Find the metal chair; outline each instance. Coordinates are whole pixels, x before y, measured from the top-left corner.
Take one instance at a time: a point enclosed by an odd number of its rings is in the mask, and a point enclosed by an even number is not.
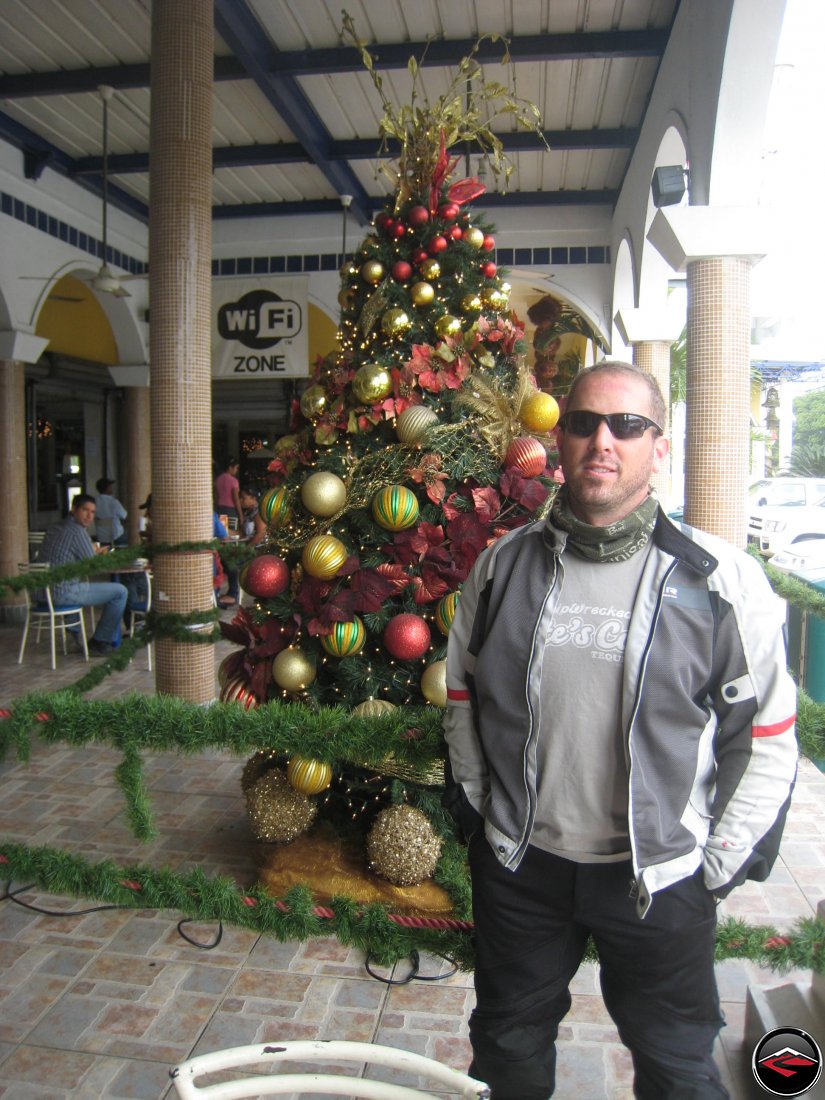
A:
[[[137,629],[144,625],[152,606],[152,572],[146,569],[145,574],[147,585],[147,592],[145,601],[134,604],[130,607],[131,617],[129,636],[133,638]],[[146,647],[148,663],[148,672],[153,670],[153,643],[149,642]]]
[[[209,1085],[197,1086],[194,1079],[211,1073],[258,1064],[272,1065],[286,1061],[339,1061],[380,1065],[430,1079],[464,1100],[484,1100],[492,1095],[487,1085],[419,1054],[385,1046],[347,1041],[297,1040],[237,1047],[199,1056],[181,1063],[170,1072],[179,1100],[248,1100],[296,1092],[300,1094],[320,1093],[377,1100],[433,1100],[433,1092],[385,1082],[350,1076],[336,1076],[311,1072],[260,1075]]]
[[[46,535],[46,531],[29,531],[28,535],[29,551],[29,558],[32,563],[38,560],[40,551]]]
[[[45,629],[49,631],[51,647],[51,669],[56,670],[56,636],[59,630],[62,637],[63,654],[67,654],[67,629],[73,626],[77,630],[85,660],[89,661],[87,638],[83,613],[84,608],[79,606],[55,604],[50,587],[45,583],[42,588],[42,599],[35,598],[29,589],[24,590],[26,602],[26,617],[17,664],[22,665],[30,627],[37,627],[36,644],[40,641],[41,632]],[[48,562],[18,563],[19,574],[45,573],[51,568]]]

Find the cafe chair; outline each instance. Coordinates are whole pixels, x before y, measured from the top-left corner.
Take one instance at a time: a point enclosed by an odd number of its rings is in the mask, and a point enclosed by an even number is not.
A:
[[[46,530],[41,531],[29,531],[28,535],[29,553],[29,558],[32,563],[38,560],[41,548],[46,536]]]
[[[75,628],[86,661],[89,661],[87,638],[83,613],[84,608],[79,606],[55,604],[50,586],[44,584],[42,589],[34,592],[28,589],[24,590],[26,605],[26,617],[17,664],[22,664],[30,628],[35,626],[37,631],[35,642],[39,643],[42,631],[49,630],[51,650],[51,669],[56,670],[56,638],[59,631],[61,635],[63,654],[67,655],[67,629]],[[50,563],[46,562],[18,563],[19,574],[46,573],[50,568]]]
[[[290,1040],[236,1047],[195,1057],[178,1065],[170,1073],[179,1100],[248,1100],[259,1097],[320,1094],[383,1100],[433,1100],[434,1093],[407,1086],[350,1075],[344,1076],[310,1072],[262,1074],[262,1069],[283,1062],[351,1062],[357,1067],[377,1065],[437,1082],[445,1092],[462,1100],[484,1100],[492,1095],[488,1086],[422,1055],[396,1048],[360,1042],[309,1040]],[[195,1078],[248,1066],[253,1073],[250,1077],[197,1086]]]
[[[147,586],[146,599],[130,604],[131,619],[129,630],[129,637],[134,638],[136,630],[144,626],[152,606],[152,574],[150,570],[145,570],[145,575]],[[146,647],[148,666],[148,672],[153,670],[153,645],[150,641]]]

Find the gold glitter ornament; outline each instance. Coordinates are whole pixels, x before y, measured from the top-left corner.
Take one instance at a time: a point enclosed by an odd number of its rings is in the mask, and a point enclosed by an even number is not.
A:
[[[466,313],[473,313],[481,311],[483,303],[481,298],[478,293],[473,292],[466,295],[462,298],[461,305],[462,310]]]
[[[302,561],[305,571],[317,579],[330,579],[337,573],[347,556],[346,548],[340,540],[329,534],[316,535],[308,541],[302,552]]]
[[[429,703],[441,707],[445,707],[447,703],[446,670],[446,660],[438,660],[427,666],[422,675],[420,683],[422,693]]]
[[[305,690],[315,679],[316,671],[314,663],[308,655],[297,647],[288,647],[277,654],[273,661],[272,674],[274,682],[280,687],[287,691],[298,692]]]
[[[388,713],[396,709],[396,705],[387,700],[375,699],[371,698],[356,705],[352,710],[352,714],[361,717],[374,717],[381,714]]]
[[[376,404],[386,398],[392,391],[392,378],[388,369],[377,363],[366,363],[355,372],[352,383],[353,392],[359,401],[368,405]]]
[[[408,446],[419,446],[427,430],[439,422],[438,417],[434,410],[427,406],[409,406],[400,413],[396,421],[396,434],[400,442]]]
[[[335,474],[329,471],[318,471],[307,478],[301,487],[301,496],[303,504],[312,514],[322,517],[328,517],[332,516],[343,508],[346,500],[346,486],[343,480]]]
[[[399,886],[413,886],[432,876],[441,852],[441,841],[434,831],[428,818],[418,809],[407,805],[399,805],[386,808],[378,815],[367,837],[366,848],[370,867],[378,875]]]
[[[414,305],[419,308],[423,308],[431,305],[435,297],[435,291],[431,283],[424,281],[414,283],[410,290],[410,296]]]
[[[381,327],[384,333],[388,335],[400,335],[410,328],[411,324],[409,316],[403,309],[397,308],[392,308],[384,313],[381,319]]]
[[[469,227],[464,230],[462,239],[472,247],[480,250],[484,242],[484,235],[483,231],[475,227]]]
[[[348,311],[354,308],[357,297],[357,292],[355,288],[350,287],[340,289],[337,298],[339,305],[344,311]]]
[[[315,384],[307,388],[301,396],[299,404],[302,414],[309,420],[314,420],[321,416],[325,409],[327,404],[327,394],[325,389],[320,385]]]
[[[270,842],[290,842],[309,828],[318,813],[317,802],[293,788],[282,771],[276,768],[267,772],[251,787],[246,796],[247,810],[253,834],[260,840]]]
[[[523,402],[519,410],[519,418],[526,429],[533,432],[550,432],[555,426],[559,417],[559,407],[553,395],[540,391],[529,395]]]
[[[418,269],[424,280],[434,280],[440,277],[441,269],[439,262],[433,258],[429,258],[420,263]]]
[[[369,260],[362,265],[360,270],[361,276],[368,284],[375,286],[380,282],[386,272],[383,264],[376,260]]]
[[[293,757],[289,762],[287,769],[287,777],[289,782],[294,789],[306,795],[316,794],[326,789],[330,784],[332,777],[332,769],[329,763],[300,757]]]
[[[462,324],[460,319],[448,313],[438,318],[434,325],[435,332],[440,338],[454,337],[460,334],[462,330]]]
[[[270,750],[260,750],[248,759],[243,768],[240,780],[242,792],[246,794],[262,776],[271,770],[276,766],[277,755]]]

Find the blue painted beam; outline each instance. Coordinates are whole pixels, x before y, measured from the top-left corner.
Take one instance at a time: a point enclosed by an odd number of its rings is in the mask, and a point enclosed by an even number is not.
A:
[[[311,160],[319,169],[338,195],[347,194],[352,196],[350,212],[361,225],[368,222],[368,197],[359,181],[346,163],[330,160],[328,152],[329,136],[315,111],[294,78],[279,71],[279,52],[269,41],[257,19],[243,0],[215,0],[215,27],[260,89],[308,153]]]
[[[630,31],[590,32],[512,37],[509,42],[510,59],[516,63],[593,59],[605,59],[662,56],[670,29]],[[148,62],[77,69],[0,75],[0,100],[96,91],[101,83],[118,89],[149,87],[150,69]],[[415,56],[424,67],[456,65],[476,44],[472,39],[371,45],[377,69],[385,70],[406,68],[410,57]],[[359,51],[352,46],[295,51],[285,51],[277,53],[277,73],[293,77],[361,71],[363,67]],[[249,78],[241,59],[230,56],[217,56],[214,60],[214,78],[216,82]],[[496,62],[501,60],[504,45],[484,40],[477,55],[481,61]]]

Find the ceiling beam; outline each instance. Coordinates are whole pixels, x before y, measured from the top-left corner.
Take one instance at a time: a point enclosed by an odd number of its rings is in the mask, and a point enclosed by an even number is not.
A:
[[[541,207],[606,205],[613,207],[618,199],[618,191],[609,189],[591,191],[577,190],[526,192],[488,193],[474,203],[477,208],[508,208],[531,206]],[[316,200],[221,205],[214,206],[212,213],[214,220],[291,216],[327,213],[341,214],[341,205],[337,199],[320,199]],[[378,211],[391,202],[391,195],[369,196],[368,203],[370,211]]]
[[[345,162],[330,160],[328,153],[329,135],[320,119],[294,77],[279,72],[279,52],[272,46],[259,22],[244,0],[215,0],[215,28],[283,120],[306,150],[311,160],[322,173],[337,195],[348,194],[352,196],[350,211],[362,225],[369,220],[368,197],[359,180]]]
[[[539,135],[529,130],[497,135],[506,153],[543,152],[549,147],[551,152],[575,150],[633,149],[640,135],[638,128],[559,130],[544,131],[545,145]],[[293,142],[218,147],[213,150],[213,169],[279,165],[310,162],[310,157],[303,145]],[[380,138],[330,141],[327,156],[330,161],[379,159]],[[108,160],[109,170],[114,175],[145,173],[149,171],[149,153],[110,154]],[[76,158],[69,173],[78,177],[102,172],[102,156]],[[383,157],[390,158],[398,154],[397,142],[388,142]],[[470,143],[470,152],[476,155],[480,150],[474,143]]]
[[[661,57],[670,31],[662,29],[517,36],[509,40],[510,59],[515,62],[561,61],[650,57]],[[123,90],[150,86],[150,67],[148,62],[77,69],[0,75],[0,100],[95,92],[101,83]],[[326,48],[278,52],[267,61],[273,73],[292,77],[336,74],[362,71],[363,67],[359,51],[353,47]],[[425,42],[370,45],[376,68],[382,70],[406,68],[410,57],[415,56],[423,67],[455,65],[474,48],[474,38]],[[216,82],[251,78],[241,57],[217,55],[214,60],[214,78]],[[503,42],[486,39],[480,44],[477,55],[480,61],[500,62],[503,54]]]

